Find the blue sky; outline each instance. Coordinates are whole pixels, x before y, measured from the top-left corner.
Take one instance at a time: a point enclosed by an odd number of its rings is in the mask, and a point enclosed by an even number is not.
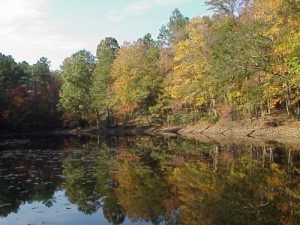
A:
[[[115,37],[121,45],[124,41],[131,41],[141,37],[148,32],[157,38],[158,31],[162,24],[167,23],[171,12],[175,8],[179,8],[184,15],[190,17],[201,16],[209,14],[204,4],[204,0],[111,0],[107,1],[99,0],[0,0],[0,52],[7,55],[12,55],[16,61],[21,61],[25,60],[31,63],[36,62],[40,57],[45,56],[52,62],[52,69],[57,69],[64,59],[80,49],[86,49],[95,54],[95,49],[100,40],[107,36]]]

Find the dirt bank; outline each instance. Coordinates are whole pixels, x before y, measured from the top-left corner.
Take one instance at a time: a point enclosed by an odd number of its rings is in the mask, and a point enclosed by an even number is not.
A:
[[[300,121],[287,122],[283,123],[274,121],[263,120],[251,121],[241,121],[239,122],[227,120],[221,120],[215,123],[203,121],[193,125],[189,125],[182,128],[178,130],[178,133],[186,137],[193,138],[201,140],[203,139],[220,141],[249,142],[276,142],[285,144],[298,145],[300,146]]]
[[[249,121],[236,121],[226,120],[222,119],[215,123],[205,121],[201,121],[193,125],[179,126],[163,126],[159,127],[155,126],[119,127],[111,129],[101,129],[97,130],[93,129],[83,130],[78,130],[74,133],[80,134],[95,135],[155,135],[174,136],[179,135],[189,139],[196,139],[203,142],[217,142],[223,144],[231,143],[242,144],[256,144],[258,145],[266,143],[278,143],[291,146],[294,148],[300,149],[300,121],[282,122],[272,119]]]

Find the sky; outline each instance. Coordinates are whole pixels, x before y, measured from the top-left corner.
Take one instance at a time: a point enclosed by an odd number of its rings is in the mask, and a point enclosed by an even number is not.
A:
[[[179,8],[184,15],[190,18],[197,16],[209,15],[209,13],[204,4],[204,0],[93,0],[0,0],[0,52],[6,55],[12,55],[17,62],[26,61],[33,65],[40,57],[47,57],[51,62],[51,69],[58,69],[64,59],[79,50],[84,49],[88,50],[95,54],[96,48],[99,42],[106,37],[115,37],[121,45],[125,41],[132,41],[144,36],[147,33],[151,33],[156,39],[160,26],[168,22],[171,13],[175,8]]]

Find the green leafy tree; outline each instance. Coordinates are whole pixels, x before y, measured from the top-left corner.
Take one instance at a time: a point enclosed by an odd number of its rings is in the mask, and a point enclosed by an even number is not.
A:
[[[68,113],[74,118],[80,120],[87,120],[90,115],[90,111],[91,97],[90,90],[92,83],[92,73],[94,69],[95,65],[95,57],[89,52],[85,50],[81,50],[65,60],[62,67],[62,86],[60,92],[60,98],[59,103],[60,107]]]
[[[250,0],[208,0],[204,3],[209,6],[211,10],[212,10],[216,13],[222,16],[229,16],[233,18],[234,19],[238,16],[245,7],[249,6],[250,2]]]
[[[189,19],[182,14],[179,9],[175,9],[172,13],[167,24],[168,25],[162,25],[158,38],[159,42],[162,46],[168,46],[173,45],[179,42],[180,41],[187,39],[188,37],[185,31],[185,27],[187,24]]]
[[[50,63],[47,58],[43,57],[39,59],[38,62],[31,67],[31,71],[32,87],[33,91],[36,92],[40,91],[41,88],[46,88],[49,84],[51,80]]]
[[[111,92],[109,86],[111,79],[111,70],[113,61],[116,57],[117,51],[119,48],[118,42],[113,38],[106,38],[102,40],[98,46],[97,51],[98,61],[96,65],[95,69],[93,73],[91,92],[92,98],[92,105],[95,112],[96,116],[97,127],[99,127],[101,121],[107,121],[106,125],[110,125],[110,110],[111,106],[110,102]]]
[[[106,52],[106,51],[110,51],[110,53],[114,56],[116,55],[117,51],[120,47],[117,40],[115,38],[111,37],[107,37],[101,41],[97,47],[97,52],[96,54],[98,59],[101,59],[104,53],[105,56]]]
[[[6,56],[0,53],[0,91],[1,89],[0,98],[0,123],[4,124],[7,116],[9,103],[10,101],[10,92],[13,87],[17,82],[16,74],[17,66],[16,62],[14,60],[11,56]]]

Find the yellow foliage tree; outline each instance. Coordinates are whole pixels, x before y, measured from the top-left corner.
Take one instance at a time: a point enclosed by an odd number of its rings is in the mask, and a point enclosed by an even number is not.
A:
[[[113,64],[112,71],[113,80],[111,89],[114,95],[114,99],[117,110],[121,113],[132,112],[138,109],[140,113],[147,113],[149,107],[155,103],[157,95],[159,93],[162,81],[162,77],[157,63],[159,56],[159,51],[157,47],[151,44],[147,44],[140,40],[139,41],[125,44],[119,51],[116,59]]]
[[[298,111],[299,109],[299,66],[300,50],[299,46],[300,40],[300,15],[299,17],[300,2],[296,0],[287,1],[283,0],[267,0],[263,1],[255,0],[253,6],[253,11],[256,21],[260,21],[263,26],[261,30],[261,35],[270,41],[271,44],[270,61],[268,70],[264,78],[265,86],[265,93],[270,103],[267,105],[271,108],[277,104],[285,103],[286,108],[288,115],[290,112],[290,108],[293,102],[298,104]]]
[[[213,93],[212,87],[213,83],[212,77],[210,77],[208,72],[209,68],[209,65],[207,61],[207,52],[208,50],[205,41],[205,37],[208,27],[208,23],[207,19],[198,17],[190,21],[186,28],[189,38],[189,39],[182,41],[175,45],[174,50],[175,55],[174,60],[173,74],[169,77],[169,81],[167,82],[166,91],[170,93],[171,97],[174,102],[180,102],[182,106],[189,107],[193,109],[199,109],[203,106],[208,105],[213,96],[211,93]]]

